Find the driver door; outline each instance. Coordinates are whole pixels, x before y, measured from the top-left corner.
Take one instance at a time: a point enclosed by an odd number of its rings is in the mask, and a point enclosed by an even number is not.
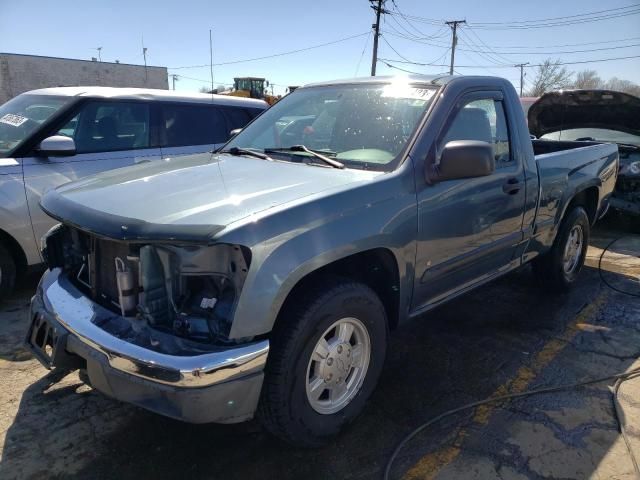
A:
[[[457,140],[477,140],[490,143],[494,148],[495,172],[487,176],[440,181],[433,185],[426,185],[418,194],[418,235],[414,290],[414,309],[419,311],[442,300],[455,293],[485,280],[510,267],[518,244],[523,240],[522,221],[525,197],[523,168],[512,149],[506,109],[500,92],[475,92],[462,97],[458,103],[437,143],[437,152],[441,150],[447,142]]]

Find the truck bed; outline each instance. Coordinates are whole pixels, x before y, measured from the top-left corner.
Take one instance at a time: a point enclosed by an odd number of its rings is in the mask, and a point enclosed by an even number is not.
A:
[[[576,192],[583,191],[592,196],[587,213],[593,223],[605,213],[609,198],[614,187],[618,162],[618,148],[616,144],[587,141],[567,141],[533,140],[532,144],[540,180],[540,197],[534,232],[539,241],[544,244],[548,243],[544,236],[554,237],[553,232],[568,205],[568,199],[573,198]]]

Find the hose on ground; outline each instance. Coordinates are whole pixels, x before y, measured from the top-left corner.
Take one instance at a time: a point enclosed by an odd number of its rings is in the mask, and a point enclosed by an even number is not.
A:
[[[496,403],[519,398],[552,393],[579,388],[608,381],[617,380],[617,383],[629,378],[636,376],[640,376],[640,367],[627,372],[608,376],[576,383],[547,387],[516,393],[509,394],[493,397],[483,400],[470,403],[447,411],[435,417],[416,428],[402,439],[395,449],[387,462],[384,472],[384,480],[389,480],[392,466],[398,455],[404,446],[417,435],[424,430],[445,418],[455,414],[487,404]],[[640,478],[640,471],[638,468],[637,463],[630,450],[638,478]],[[628,448],[629,448],[628,440],[626,440]]]
[[[625,421],[618,399],[618,391],[622,383],[629,378],[640,376],[640,367],[627,372],[617,374],[576,383],[547,387],[493,397],[479,401],[474,402],[446,411],[422,424],[409,433],[400,441],[387,462],[384,472],[383,480],[389,480],[393,464],[401,451],[408,442],[421,432],[445,418],[464,411],[488,404],[503,402],[509,400],[537,395],[554,393],[583,387],[591,385],[615,380],[613,391],[613,399],[616,418],[624,441],[632,461],[637,478],[640,479],[640,468],[631,447],[625,428]],[[610,284],[604,277],[601,266],[604,255],[615,243],[625,236],[620,236],[611,241],[603,250],[599,257],[598,270],[601,281],[609,288],[619,293],[635,297],[640,297],[637,293],[625,291]]]

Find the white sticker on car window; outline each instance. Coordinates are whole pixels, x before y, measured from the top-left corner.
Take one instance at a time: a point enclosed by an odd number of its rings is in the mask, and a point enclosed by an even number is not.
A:
[[[15,127],[19,127],[27,121],[29,120],[28,118],[20,115],[14,114],[6,114],[0,118],[0,123],[11,125]]]

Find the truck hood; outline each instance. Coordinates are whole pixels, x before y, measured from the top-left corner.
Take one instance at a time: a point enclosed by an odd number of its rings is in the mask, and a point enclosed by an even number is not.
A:
[[[557,131],[579,128],[596,128],[613,130],[628,133],[634,135],[640,135],[640,99],[632,95],[620,92],[604,90],[570,90],[564,91],[549,92],[541,96],[528,110],[528,124],[530,132],[537,137]]]
[[[201,154],[160,160],[106,172],[64,185],[45,194],[40,202],[43,210],[54,218],[100,236],[129,241],[171,241],[193,243],[210,242],[214,235],[232,223],[257,213],[325,191],[337,190],[348,184],[368,181],[382,173],[349,169],[341,170],[289,162],[273,161],[221,154]]]

